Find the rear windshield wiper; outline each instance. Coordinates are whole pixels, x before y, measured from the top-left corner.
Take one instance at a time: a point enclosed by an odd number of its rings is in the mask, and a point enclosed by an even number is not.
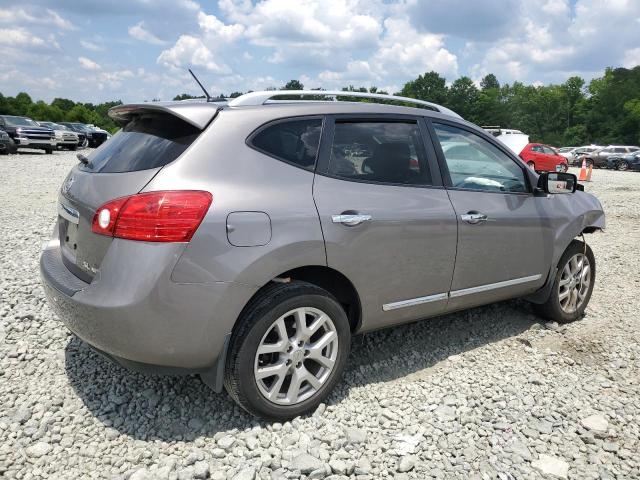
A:
[[[78,153],[77,155],[78,161],[79,159],[81,163],[85,165],[89,168],[91,168],[93,167],[90,161],[86,156],[81,153]]]

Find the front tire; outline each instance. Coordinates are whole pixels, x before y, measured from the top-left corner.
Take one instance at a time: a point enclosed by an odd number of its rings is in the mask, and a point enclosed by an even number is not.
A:
[[[618,162],[616,167],[618,171],[624,171],[628,170],[629,166],[626,161],[622,160]]]
[[[591,296],[596,278],[596,267],[595,258],[591,249],[587,244],[574,239],[567,248],[560,259],[550,296],[544,304],[534,306],[538,314],[542,317],[562,323],[568,323],[582,318]]]
[[[284,284],[276,283],[269,286],[245,307],[231,338],[226,364],[225,387],[230,396],[242,407],[249,412],[263,418],[285,420],[313,411],[331,391],[340,378],[346,364],[350,346],[350,326],[345,311],[335,298],[327,291],[309,283],[296,281]]]
[[[52,154],[53,152],[53,147],[48,147],[44,149],[46,154]]]

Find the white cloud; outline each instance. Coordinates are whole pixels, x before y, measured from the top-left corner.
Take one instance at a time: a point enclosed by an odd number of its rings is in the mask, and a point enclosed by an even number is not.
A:
[[[35,10],[36,14],[30,12],[24,8],[19,8],[11,9],[8,8],[0,10],[0,23],[21,24],[37,24],[49,26],[54,26],[60,29],[69,30],[75,29],[75,26],[69,21],[59,15],[56,11],[50,9],[40,10],[42,9]]]
[[[390,73],[398,69],[406,75],[412,77],[430,70],[434,70],[446,76],[456,76],[458,72],[457,56],[446,49],[443,36],[439,35],[420,33],[413,29],[407,19],[390,19],[385,20],[386,33],[381,42],[380,48],[374,57],[376,69]]]
[[[475,44],[475,50],[482,58],[469,68],[476,79],[487,73],[494,73],[503,81],[561,81],[574,74],[590,76],[596,71],[601,71],[607,66],[625,65],[630,66],[639,60],[633,53],[638,44],[638,22],[640,18],[640,2],[633,0],[577,0],[573,8],[568,0],[522,0],[519,16],[514,17],[510,34],[489,45]]]
[[[95,71],[96,70],[100,70],[101,66],[97,63],[85,57],[78,57],[78,61],[83,69]]]
[[[42,47],[46,46],[46,42],[41,38],[30,33],[30,32],[23,28],[17,27],[19,28],[8,28],[6,29],[0,28],[0,45],[12,46],[23,47],[21,46]]]
[[[162,52],[158,58],[159,63],[172,68],[186,68],[190,66],[202,67],[213,72],[221,74],[226,74],[230,73],[230,68],[226,65],[217,63],[212,52],[203,42],[200,38],[195,37],[188,35],[182,35],[173,47]]]
[[[640,65],[640,47],[636,48],[630,49],[625,52],[623,60],[623,66],[627,68],[631,68]]]
[[[236,24],[227,25],[222,22],[214,15],[208,15],[201,11],[198,14],[198,23],[202,30],[207,34],[227,42],[233,42],[242,36],[245,30],[244,25]]]
[[[163,45],[166,43],[151,32],[145,28],[143,20],[137,24],[129,27],[128,32],[130,36],[134,38],[143,42],[156,45]]]
[[[93,51],[100,52],[105,50],[105,47],[94,42],[87,40],[80,40],[80,45],[84,48],[88,50]]]

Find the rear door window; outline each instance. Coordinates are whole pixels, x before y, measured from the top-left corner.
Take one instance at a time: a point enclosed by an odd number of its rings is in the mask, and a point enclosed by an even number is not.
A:
[[[249,139],[249,144],[256,149],[272,157],[308,170],[314,170],[317,156],[322,126],[322,118],[313,118],[311,119],[295,119],[277,122],[262,128]]]
[[[201,131],[190,124],[172,115],[166,114],[143,114],[134,117],[116,134],[107,142],[89,156],[89,165],[80,165],[83,170],[104,173],[113,173],[137,171],[161,167],[177,159],[195,140],[200,135]]]
[[[347,121],[345,122],[336,122],[329,167],[329,174],[349,180],[383,183],[415,185],[433,185],[420,130],[416,122],[378,121]]]

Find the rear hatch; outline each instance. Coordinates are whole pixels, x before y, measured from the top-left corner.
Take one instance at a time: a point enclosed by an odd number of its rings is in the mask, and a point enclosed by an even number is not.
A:
[[[117,112],[113,115],[122,125],[122,130],[86,158],[87,164],[81,163],[73,168],[65,180],[59,193],[58,226],[63,262],[72,273],[89,283],[98,271],[113,238],[92,232],[92,222],[99,207],[111,200],[140,192],[159,171],[165,165],[175,160],[198,138],[206,124],[191,122],[186,118],[175,115],[170,108],[122,106],[118,109],[127,109],[125,113]],[[209,122],[218,110],[211,105]]]

